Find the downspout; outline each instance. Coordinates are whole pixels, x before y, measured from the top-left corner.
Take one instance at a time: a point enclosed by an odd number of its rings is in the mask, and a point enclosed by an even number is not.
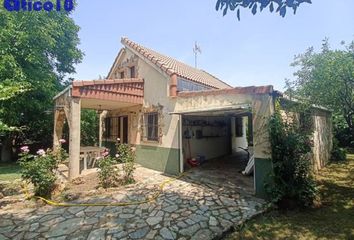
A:
[[[170,77],[170,90],[169,88],[170,92],[169,93],[170,97],[177,97],[177,74],[172,74]]]
[[[180,169],[180,173],[183,173],[184,171],[184,161],[183,150],[182,133],[182,115],[179,115],[179,118],[178,123],[179,121],[178,132],[179,133],[178,136],[179,147],[180,155],[179,153]]]

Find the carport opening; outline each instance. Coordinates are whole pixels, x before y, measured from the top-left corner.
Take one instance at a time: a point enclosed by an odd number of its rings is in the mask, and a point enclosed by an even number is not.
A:
[[[182,115],[182,146],[184,166],[185,170],[189,169],[191,174],[199,180],[214,183],[228,184],[231,187],[235,187],[250,193],[254,193],[254,180],[252,171],[244,175],[246,167],[253,155],[253,138],[252,115],[248,109],[248,111],[191,113]]]

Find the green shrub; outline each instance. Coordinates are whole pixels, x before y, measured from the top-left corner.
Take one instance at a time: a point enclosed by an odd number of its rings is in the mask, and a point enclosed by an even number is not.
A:
[[[29,154],[29,150],[27,146],[21,148],[22,153],[20,155],[21,176],[23,180],[29,181],[33,184],[36,196],[46,197],[50,197],[52,192],[55,188],[55,184],[57,177],[55,172],[58,168],[58,164],[64,160],[67,156],[66,152],[60,147],[59,151],[54,152],[49,149],[46,152],[42,149],[38,150],[36,155]]]
[[[135,157],[134,153],[131,148],[129,144],[117,144],[117,153],[115,157],[110,156],[107,149],[103,154],[103,158],[99,161],[98,165],[99,169],[98,175],[100,184],[103,188],[116,187],[123,184],[129,184],[134,182],[133,174],[135,169],[134,162],[135,164]],[[122,168],[119,168],[119,164],[121,164]]]
[[[312,205],[317,193],[316,186],[312,173],[311,167],[312,163],[311,158],[311,148],[312,144],[310,140],[310,132],[308,127],[304,126],[304,122],[298,126],[294,123],[290,124],[284,122],[278,109],[277,111],[271,118],[269,124],[269,130],[272,153],[273,172],[271,175],[271,181],[265,184],[266,191],[273,203],[285,208],[297,206],[301,206],[304,207]]]
[[[99,114],[97,114],[96,110],[88,109],[83,109],[81,112],[81,143],[85,146],[94,146],[98,144],[99,136]]]
[[[99,161],[98,166],[100,170],[99,169],[98,175],[100,186],[104,187],[102,188],[107,188],[119,186],[121,181],[120,178],[120,171],[117,165],[117,159],[109,156],[106,156]]]
[[[55,158],[49,153],[45,153],[44,150],[40,150],[40,154],[36,156],[26,153],[21,154],[20,164],[21,168],[21,175],[24,180],[31,182],[34,186],[35,191],[35,195],[45,197],[49,197],[51,193],[54,188],[56,179],[55,173],[53,171],[56,167],[57,163]]]
[[[134,178],[133,175],[135,168],[135,155],[131,148],[131,146],[127,144],[119,144],[117,148],[117,156],[119,160],[123,163],[123,170],[124,180],[125,184],[129,184],[134,182]]]
[[[339,147],[339,143],[337,139],[335,137],[333,141],[333,146],[331,154],[331,161],[336,162],[342,161],[346,161],[346,159],[347,151],[343,148]]]

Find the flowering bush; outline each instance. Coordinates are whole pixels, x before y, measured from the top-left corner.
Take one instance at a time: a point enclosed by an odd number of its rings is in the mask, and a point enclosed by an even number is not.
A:
[[[133,173],[135,169],[135,164],[134,166],[135,159],[135,155],[131,148],[131,146],[127,144],[119,144],[117,148],[117,152],[119,153],[117,158],[123,163],[123,170],[124,180],[125,184],[129,184],[134,182]]]
[[[35,195],[45,197],[50,197],[51,193],[55,187],[55,183],[57,179],[55,172],[57,169],[60,162],[64,160],[63,156],[64,157],[68,155],[65,152],[61,147],[59,151],[55,152],[49,149],[46,152],[44,149],[40,149],[36,152],[36,156],[29,153],[30,151],[27,145],[20,148],[21,150],[20,158],[21,174],[23,179],[32,183],[34,187]]]
[[[109,151],[107,148],[102,154],[102,159],[99,160],[98,166],[100,170],[98,173],[99,180],[102,187],[107,188],[112,187],[116,187],[122,184],[129,184],[134,182],[133,173],[135,168],[134,164],[135,156],[129,145],[125,144],[117,144],[117,154],[113,157],[109,156]],[[122,163],[122,168],[121,170],[117,164]]]
[[[100,170],[98,173],[98,176],[100,184],[103,188],[115,187],[120,185],[120,174],[116,159],[108,156],[105,157],[99,161],[98,166]]]

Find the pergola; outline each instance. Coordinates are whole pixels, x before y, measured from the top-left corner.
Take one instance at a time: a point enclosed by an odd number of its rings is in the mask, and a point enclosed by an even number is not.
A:
[[[69,179],[77,178],[80,174],[80,148],[81,136],[80,131],[81,109],[111,110],[135,106],[143,104],[144,98],[144,80],[134,78],[132,79],[106,80],[84,81],[74,81],[71,85],[54,97],[55,108],[54,111],[54,122],[53,149],[56,150],[60,145],[59,141],[62,137],[64,123],[66,118],[69,128]],[[101,146],[102,140],[102,127],[103,117],[101,113],[100,118],[100,125],[99,141]]]

